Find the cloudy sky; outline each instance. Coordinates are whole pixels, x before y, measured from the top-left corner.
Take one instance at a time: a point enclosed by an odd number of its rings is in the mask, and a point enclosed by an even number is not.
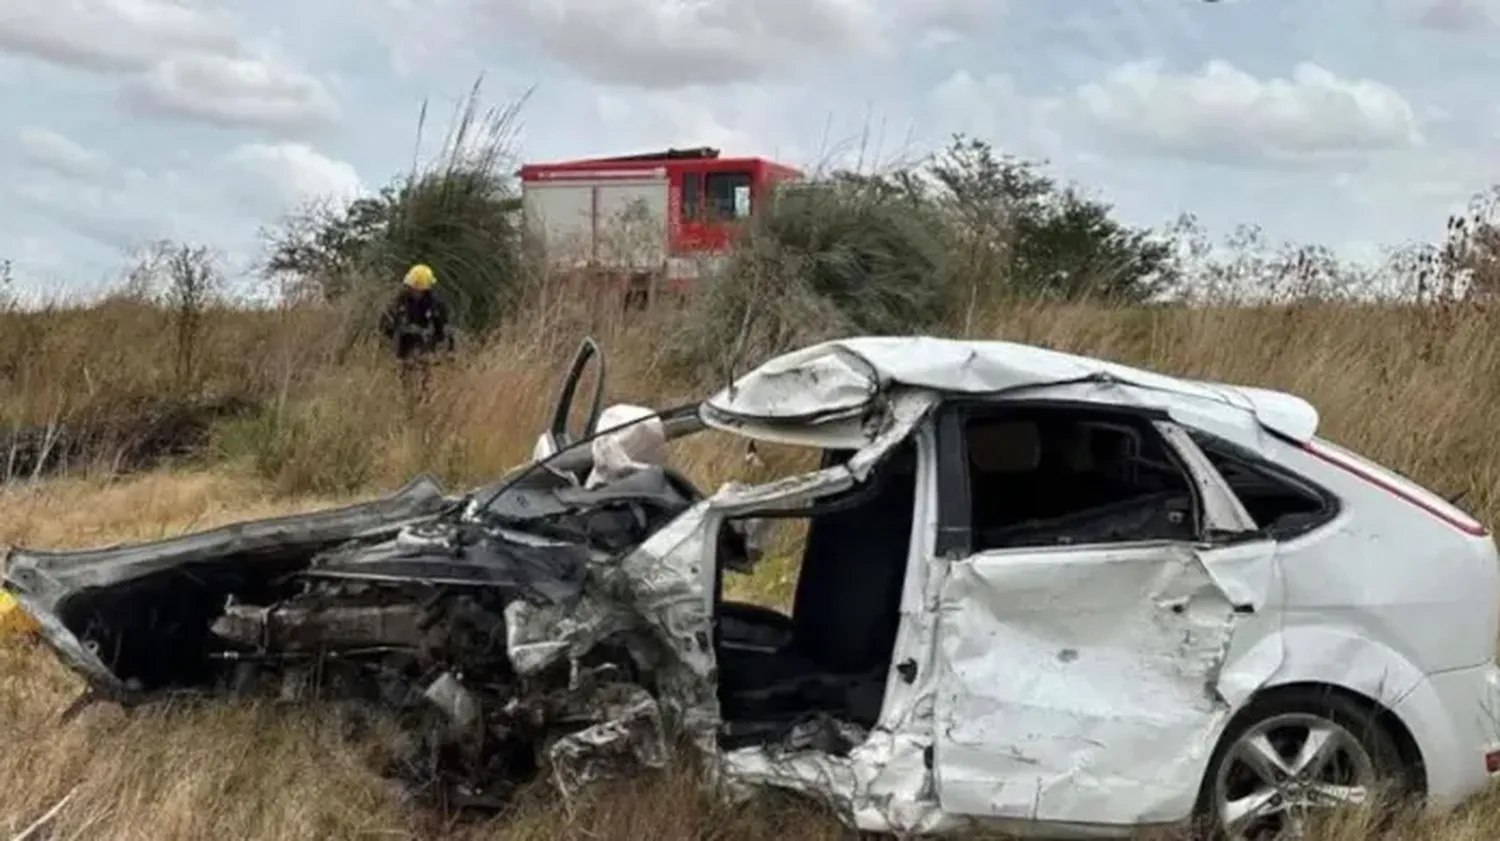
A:
[[[132,244],[159,235],[212,244],[241,264],[254,256],[257,229],[306,196],[347,196],[383,184],[412,163],[420,103],[429,97],[442,123],[482,71],[486,98],[497,105],[535,87],[523,111],[520,155],[534,160],[704,144],[811,165],[835,157],[890,162],[939,147],[953,131],[981,136],[1009,152],[1049,161],[1056,173],[1091,187],[1139,224],[1160,224],[1189,209],[1216,231],[1255,221],[1278,239],[1314,240],[1359,255],[1382,243],[1437,235],[1447,213],[1500,175],[1500,0],[808,0],[0,0],[0,259],[12,259],[18,281],[35,290],[86,289],[106,279]]]

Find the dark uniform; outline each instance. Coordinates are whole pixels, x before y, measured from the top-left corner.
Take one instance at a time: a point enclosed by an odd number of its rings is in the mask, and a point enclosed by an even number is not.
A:
[[[425,395],[429,379],[431,357],[440,350],[452,350],[454,342],[449,325],[449,316],[445,305],[430,289],[436,280],[430,268],[418,264],[407,273],[403,288],[382,316],[381,331],[392,343],[401,368],[402,379],[409,392],[414,387]]]
[[[397,359],[406,361],[444,349],[452,349],[453,341],[449,328],[449,318],[445,305],[432,291],[403,288],[382,317],[382,331],[393,342]]]

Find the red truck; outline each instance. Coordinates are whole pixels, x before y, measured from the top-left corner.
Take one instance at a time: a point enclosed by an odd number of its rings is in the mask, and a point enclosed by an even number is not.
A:
[[[529,232],[540,237],[554,270],[588,275],[624,290],[629,304],[644,304],[655,291],[682,292],[727,252],[739,224],[755,213],[776,183],[802,179],[799,170],[760,157],[721,157],[718,150],[708,147],[643,154],[524,165],[520,171],[524,212]]]

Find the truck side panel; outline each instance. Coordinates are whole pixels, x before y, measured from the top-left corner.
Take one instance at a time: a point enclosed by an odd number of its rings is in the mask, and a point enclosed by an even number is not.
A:
[[[532,233],[541,238],[550,262],[563,265],[584,265],[591,259],[593,252],[594,228],[594,196],[592,183],[565,182],[561,183],[535,182],[523,185],[523,206],[526,223]]]
[[[523,204],[529,228],[541,238],[552,265],[578,267],[591,264],[634,271],[657,270],[666,258],[666,216],[669,200],[667,179],[648,177],[633,179],[616,178],[526,182]]]
[[[616,266],[633,271],[653,271],[661,269],[667,255],[667,214],[669,210],[669,187],[665,178],[632,182],[608,182],[597,186],[598,258],[606,266]]]

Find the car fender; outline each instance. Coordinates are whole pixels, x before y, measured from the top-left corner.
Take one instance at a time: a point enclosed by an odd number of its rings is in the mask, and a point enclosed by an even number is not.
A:
[[[1410,734],[1423,754],[1456,740],[1441,711],[1442,706],[1420,668],[1393,648],[1344,628],[1313,625],[1293,625],[1267,634],[1240,653],[1232,653],[1217,689],[1236,714],[1254,698],[1282,687],[1317,685],[1334,687],[1372,701],[1397,718]],[[1280,661],[1268,678],[1255,685],[1233,679],[1243,665]]]
[[[1458,743],[1455,735],[1443,718],[1441,703],[1418,667],[1389,647],[1338,628],[1305,626],[1270,631],[1247,645],[1232,644],[1217,682],[1213,688],[1228,708],[1212,732],[1212,744],[1217,744],[1234,718],[1254,698],[1282,687],[1297,685],[1325,685],[1349,692],[1380,704],[1406,727],[1422,752],[1437,751]],[[1209,772],[1212,751],[1204,754],[1196,774],[1200,780]],[[1188,818],[1186,811],[1165,818],[1175,820]],[[1247,623],[1238,633],[1255,633]]]
[[[1325,684],[1348,690],[1392,709],[1426,677],[1420,668],[1389,646],[1348,629],[1326,626],[1284,624],[1280,630],[1267,634],[1240,654],[1232,654],[1226,665],[1226,678],[1243,663],[1280,662],[1268,678],[1252,687],[1226,680],[1221,681],[1220,692],[1235,709],[1242,707],[1252,695],[1290,684]]]

